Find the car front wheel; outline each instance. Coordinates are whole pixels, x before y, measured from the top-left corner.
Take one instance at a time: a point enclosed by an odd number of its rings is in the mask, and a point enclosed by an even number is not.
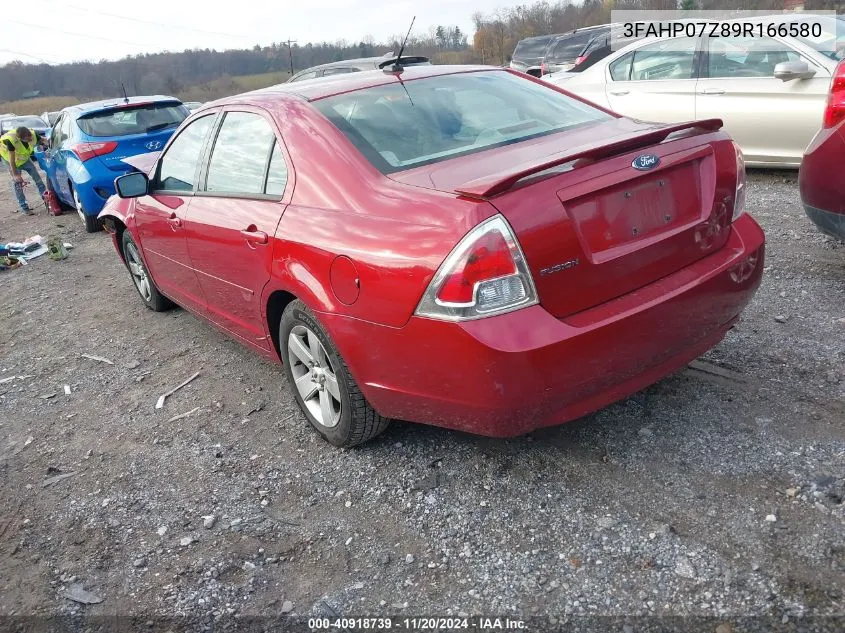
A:
[[[311,311],[300,300],[295,300],[286,307],[280,322],[280,345],[287,378],[296,399],[309,422],[322,437],[335,446],[350,447],[366,442],[383,432],[391,420],[380,415],[371,407],[358,387],[337,349]]]
[[[161,294],[150,276],[139,250],[128,230],[124,230],[122,240],[122,244],[125,262],[135,286],[145,305],[150,309],[157,312],[165,311],[174,305],[170,300]]]

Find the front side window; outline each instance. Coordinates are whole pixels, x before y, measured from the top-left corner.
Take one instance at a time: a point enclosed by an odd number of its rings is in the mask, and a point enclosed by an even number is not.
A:
[[[800,61],[800,55],[789,47],[773,39],[766,37],[734,37],[730,38],[714,38],[709,41],[708,64],[708,74],[709,78],[752,77],[774,77],[774,70],[776,65],[783,62]]]
[[[694,77],[694,63],[698,38],[678,38],[663,40],[643,46],[614,62],[610,66],[610,73],[613,81],[651,81],[689,79]]]
[[[260,115],[247,112],[227,112],[214,144],[209,164],[205,190],[214,193],[263,194],[264,190],[264,181],[271,150],[275,141],[275,136],[268,122]]]
[[[214,114],[200,118],[190,123],[173,141],[161,159],[158,180],[160,190],[177,191],[192,191],[194,187],[198,164],[204,143],[215,117]]]
[[[609,119],[611,115],[556,91],[508,72],[488,71],[432,77],[383,85],[341,94],[315,101],[313,105],[339,129],[375,167],[384,173],[391,173],[526,140]]]

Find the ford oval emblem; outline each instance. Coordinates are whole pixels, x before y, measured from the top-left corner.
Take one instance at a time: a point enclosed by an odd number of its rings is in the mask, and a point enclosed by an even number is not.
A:
[[[659,156],[651,154],[644,154],[635,158],[632,163],[632,167],[641,171],[646,171],[654,168],[658,166],[660,162]]]

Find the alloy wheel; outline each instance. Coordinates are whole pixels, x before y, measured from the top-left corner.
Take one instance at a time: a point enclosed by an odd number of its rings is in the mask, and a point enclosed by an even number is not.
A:
[[[126,244],[125,252],[127,265],[129,269],[135,285],[144,300],[148,302],[152,300],[152,291],[150,281],[145,268],[142,263],[140,256],[135,245],[131,242]]]
[[[340,421],[342,405],[336,373],[324,347],[315,333],[303,325],[296,325],[292,329],[288,338],[288,357],[296,388],[309,412],[320,425],[333,429]]]

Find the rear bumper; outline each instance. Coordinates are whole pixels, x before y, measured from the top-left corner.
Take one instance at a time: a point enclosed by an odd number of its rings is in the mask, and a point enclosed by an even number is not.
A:
[[[321,315],[367,399],[383,415],[491,436],[508,437],[575,419],[625,397],[673,373],[717,343],[736,320],[760,284],[764,255],[764,234],[755,221],[746,214],[734,224],[728,244],[718,252],[641,289],[560,321],[539,305],[500,316],[462,323],[452,323],[414,317],[402,328],[391,328],[334,315]]]
[[[799,189],[806,214],[822,232],[845,241],[845,183],[841,176],[841,167],[845,158],[845,122],[833,128],[823,129],[818,132],[806,150],[799,174]]]
[[[845,214],[831,212],[816,208],[805,203],[804,208],[807,215],[822,232],[835,238],[845,241]]]

